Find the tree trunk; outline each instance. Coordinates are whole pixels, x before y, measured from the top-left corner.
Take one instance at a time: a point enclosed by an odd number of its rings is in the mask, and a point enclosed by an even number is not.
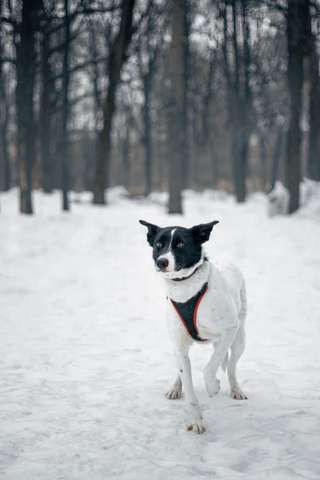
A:
[[[267,190],[268,178],[268,158],[267,145],[265,135],[261,132],[258,136],[259,146],[259,150],[260,170],[259,174],[261,181],[261,185],[262,191],[266,192]]]
[[[168,214],[182,214],[182,191],[184,180],[184,175],[183,171],[184,167],[185,138],[184,123],[184,106],[185,96],[184,91],[185,63],[184,58],[185,50],[185,36],[184,32],[185,26],[186,4],[187,0],[176,0],[172,6],[172,12],[171,43],[169,49],[169,73],[170,85],[168,115],[168,135],[169,157],[169,195]]]
[[[212,112],[213,82],[216,63],[217,52],[214,48],[211,53],[209,64],[208,75],[206,82],[206,86],[205,95],[203,96],[201,116],[201,132],[200,136],[201,140],[201,150],[210,168],[211,174],[207,176],[208,186],[215,188],[218,180],[218,170],[215,139],[215,132],[213,132]]]
[[[221,9],[221,14],[223,21],[223,37],[222,48],[223,60],[224,74],[226,81],[226,95],[227,113],[227,117],[226,128],[230,133],[231,147],[230,151],[232,162],[233,177],[235,177],[234,172],[234,148],[233,146],[234,142],[233,138],[234,134],[234,128],[233,130],[234,121],[235,97],[233,80],[232,76],[229,51],[230,50],[229,45],[230,41],[228,31],[229,33],[228,8],[227,3],[223,2]],[[235,190],[235,181],[233,181],[234,187]]]
[[[8,141],[9,112],[9,108],[7,96],[7,92],[6,83],[7,79],[3,70],[3,63],[1,60],[3,54],[4,46],[3,41],[2,32],[0,29],[0,180],[1,178],[0,189],[5,191],[9,190],[11,186],[11,176],[10,161]],[[0,16],[2,12],[2,3],[0,0]]]
[[[182,146],[183,150],[183,171],[182,169],[183,177],[183,183],[182,188],[188,188],[191,186],[190,157],[189,123],[189,87],[191,80],[191,75],[192,69],[190,63],[191,54],[189,40],[191,16],[190,1],[188,0],[184,0],[183,19],[183,34],[182,32],[183,40],[183,60],[184,64],[183,66],[184,70],[183,97],[183,142]]]
[[[152,189],[152,162],[153,164],[152,155],[152,131],[151,127],[150,94],[150,81],[148,73],[144,80],[144,96],[143,113],[144,135],[144,144],[145,166],[145,190],[144,195],[147,196],[151,193]]]
[[[246,181],[248,174],[249,155],[251,131],[251,120],[253,116],[252,108],[252,97],[250,83],[251,52],[250,43],[250,25],[248,19],[248,0],[241,0],[242,25],[243,35],[243,59],[244,81],[242,99],[242,119],[240,120],[242,127],[242,140],[240,161],[241,165],[241,171],[243,188],[243,192],[240,201],[245,201],[247,192],[246,185]]]
[[[3,176],[2,189],[7,192],[11,187],[11,166],[9,150],[8,138],[9,116],[9,110],[8,106],[4,100],[0,100],[1,102],[0,111],[2,107],[4,110],[4,117],[1,122],[0,126],[1,132],[1,148],[0,157],[2,161],[2,167]]]
[[[234,185],[236,198],[239,203],[244,202],[246,197],[246,171],[247,145],[245,128],[245,122],[243,122],[244,108],[243,93],[241,92],[240,73],[240,56],[238,40],[238,25],[237,4],[236,0],[232,0],[232,19],[233,27],[232,38],[234,61],[234,78],[233,87],[234,91],[232,108],[233,112],[232,120],[232,144],[233,166]]]
[[[249,144],[251,132],[251,125],[250,121],[251,107],[250,71],[251,61],[250,36],[247,7],[247,0],[241,0],[241,8],[243,47],[241,52],[240,49],[238,35],[238,1],[232,0],[231,4],[232,16],[232,43],[234,66],[232,71],[229,58],[228,19],[227,3],[222,9],[224,41],[222,47],[224,63],[224,68],[227,86],[227,102],[228,116],[231,139],[231,153],[232,159],[233,181],[235,194],[237,202],[244,202],[246,198],[246,182],[248,166]]]
[[[156,44],[152,39],[152,35],[155,29],[153,11],[148,15],[146,30],[145,34],[140,34],[138,49],[138,63],[139,71],[143,87],[143,97],[142,114],[143,130],[142,141],[144,149],[144,172],[145,176],[144,181],[144,195],[147,196],[151,193],[152,189],[153,163],[153,140],[151,108],[153,80],[156,72],[156,63],[159,51],[159,40]],[[145,50],[142,55],[142,40],[145,40]]]
[[[232,125],[233,117],[233,87],[231,74],[231,70],[229,58],[229,44],[228,31],[229,27],[228,22],[228,16],[227,5],[228,4],[224,3],[222,8],[222,12],[221,12],[223,20],[223,37],[222,50],[223,56],[224,74],[226,79],[227,87],[227,106],[228,120],[229,126]]]
[[[319,58],[316,45],[316,40],[312,31],[311,18],[312,20],[310,9],[311,9],[310,0],[307,0],[307,9],[306,13],[307,17],[307,43],[308,66],[309,82],[309,130],[308,141],[309,145],[308,152],[308,175],[312,180],[320,181],[320,98],[320,87],[319,64]]]
[[[51,80],[52,74],[49,57],[49,37],[46,31],[45,31],[42,38],[41,53],[41,82],[40,105],[40,110],[39,114],[40,122],[40,145],[42,174],[42,188],[45,193],[51,193],[53,186],[52,158],[51,157],[51,100],[52,90],[54,86]]]
[[[99,118],[102,108],[101,98],[101,94],[99,88],[100,78],[98,58],[97,39],[95,28],[95,24],[89,23],[88,27],[89,29],[89,36],[90,48],[92,67],[92,79],[93,89],[94,103],[95,125],[96,131],[98,131]]]
[[[19,171],[20,199],[20,213],[33,214],[32,197],[32,172],[35,149],[34,101],[35,65],[36,61],[35,34],[37,26],[38,15],[41,5],[41,0],[23,0],[22,7],[22,18],[20,28],[20,40],[17,46],[17,83],[16,88],[18,149]]]
[[[62,88],[63,94],[62,117],[61,148],[60,146],[61,162],[61,176],[62,198],[62,207],[63,211],[70,211],[70,206],[68,194],[70,186],[70,176],[69,153],[68,125],[70,112],[69,94],[70,82],[70,74],[69,70],[70,58],[70,29],[69,0],[64,0],[64,52],[63,57]]]
[[[275,186],[275,184],[279,177],[279,168],[282,156],[284,149],[284,144],[285,134],[280,126],[279,126],[277,131],[276,138],[272,154],[271,168],[270,183],[270,190],[272,190]]]
[[[130,163],[130,136],[131,124],[130,126],[131,121],[130,117],[131,115],[129,107],[126,112],[125,119],[126,124],[124,130],[124,135],[121,142],[122,166],[123,170],[123,183],[125,188],[129,193],[130,187],[131,168]]]
[[[288,0],[287,27],[288,57],[288,71],[287,69],[290,105],[289,116],[289,127],[287,135],[286,179],[287,186],[290,195],[289,206],[289,213],[293,213],[299,208],[300,200],[299,190],[301,175],[301,130],[300,125],[302,105],[303,73],[304,26],[303,22],[304,16],[304,6],[302,0]]]
[[[95,156],[97,155],[98,147],[98,135],[100,119],[102,111],[102,101],[100,89],[100,74],[98,58],[99,56],[97,40],[96,29],[96,25],[93,21],[88,23],[89,33],[89,46],[90,50],[92,67],[91,72],[92,81],[93,89],[94,107],[95,127]],[[86,170],[91,173],[87,175],[87,183],[90,191],[93,191],[94,188],[93,177],[89,168],[89,163]],[[91,182],[88,182],[89,177]]]
[[[121,21],[119,31],[113,43],[110,48],[108,71],[109,79],[107,94],[103,108],[103,126],[98,136],[97,162],[94,189],[94,193],[93,204],[106,204],[105,189],[109,184],[111,148],[111,139],[113,118],[115,110],[116,94],[120,81],[122,68],[127,59],[127,51],[131,41],[133,30],[132,32],[133,15],[135,0],[122,0],[121,15]]]

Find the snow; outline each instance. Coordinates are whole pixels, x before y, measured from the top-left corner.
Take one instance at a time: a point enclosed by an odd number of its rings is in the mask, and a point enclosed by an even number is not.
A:
[[[300,200],[301,206],[298,213],[319,220],[320,218],[320,182],[315,181],[304,177],[300,184]],[[289,197],[290,197],[288,189],[283,185],[281,181],[276,181],[274,188],[267,194],[268,204],[268,214],[271,218],[276,215],[283,215],[288,212],[289,204]]]
[[[17,191],[2,195],[0,222],[0,478],[7,480],[108,479],[143,480],[151,479],[256,479],[291,480],[320,478],[319,434],[320,430],[320,301],[320,222],[315,210],[308,216],[306,209],[296,215],[268,218],[266,197],[254,194],[244,206],[236,205],[231,197],[206,192],[200,195],[187,192],[185,203],[186,216],[168,218],[163,211],[163,195],[153,195],[151,200],[128,200],[116,188],[111,194],[109,207],[93,207],[83,195],[82,201],[72,205],[72,214],[60,213],[60,197],[36,194],[36,217],[17,215]],[[208,430],[202,437],[184,430],[184,400],[167,400],[163,395],[175,375],[174,359],[165,324],[164,288],[153,270],[150,249],[146,241],[144,228],[136,222],[140,218],[162,225],[173,224],[191,225],[216,219],[220,220],[206,249],[213,261],[227,258],[240,266],[246,278],[249,304],[247,323],[247,349],[239,364],[239,379],[250,400],[238,402],[229,398],[225,376],[221,373],[223,390],[213,399],[207,398],[201,372],[210,354],[210,346],[195,346],[191,354],[195,384]]]
[[[271,217],[281,214],[283,215],[288,213],[289,201],[290,196],[288,191],[282,183],[281,181],[276,181],[274,188],[268,193],[268,215]]]

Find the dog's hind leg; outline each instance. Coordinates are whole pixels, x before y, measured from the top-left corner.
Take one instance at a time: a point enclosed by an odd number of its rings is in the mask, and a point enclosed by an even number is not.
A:
[[[170,389],[166,392],[165,396],[169,399],[178,399],[182,397],[182,381],[180,375],[177,375],[177,376],[173,384]]]
[[[239,400],[246,399],[248,398],[242,391],[238,383],[236,373],[236,369],[237,363],[239,359],[244,351],[245,347],[245,334],[244,327],[240,326],[236,336],[230,348],[231,353],[228,362],[228,366],[227,368],[232,398]]]
[[[235,337],[236,333],[236,328],[230,328],[221,335],[220,340],[214,343],[215,348],[212,356],[204,370],[204,378],[207,391],[208,395],[211,397],[219,392],[220,388],[220,381],[216,378],[216,374],[219,367],[223,364],[229,349]]]

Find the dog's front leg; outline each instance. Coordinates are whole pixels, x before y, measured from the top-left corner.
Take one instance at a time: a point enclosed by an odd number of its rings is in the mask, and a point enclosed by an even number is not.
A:
[[[188,405],[187,408],[187,413],[188,417],[187,424],[187,428],[189,431],[193,431],[200,434],[204,432],[205,430],[198,400],[195,393],[192,378],[191,366],[188,351],[176,350],[176,357],[180,376],[181,376],[185,392],[186,401]]]
[[[182,396],[182,381],[180,375],[177,375],[177,376],[173,384],[170,389],[166,392],[165,396],[169,399],[180,399]]]

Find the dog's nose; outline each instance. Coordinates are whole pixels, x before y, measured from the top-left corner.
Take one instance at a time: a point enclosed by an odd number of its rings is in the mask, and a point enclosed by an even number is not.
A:
[[[157,261],[157,265],[160,270],[165,270],[168,266],[169,263],[167,259],[163,258],[164,259],[158,259]]]

